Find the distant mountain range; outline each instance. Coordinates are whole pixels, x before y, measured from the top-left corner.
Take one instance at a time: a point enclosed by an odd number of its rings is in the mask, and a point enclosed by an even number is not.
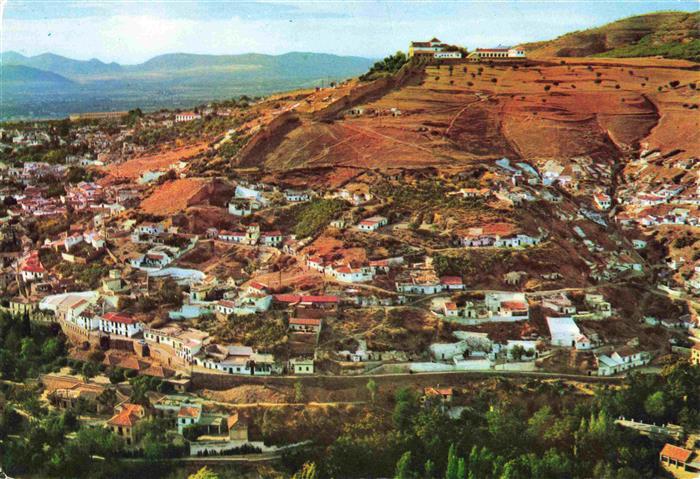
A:
[[[0,64],[0,76],[3,86],[18,84],[25,87],[29,84],[38,83],[36,84],[72,85],[74,82],[58,74],[48,71],[21,65],[4,65]]]
[[[358,75],[366,71],[375,60],[366,58],[314,53],[293,52],[281,55],[248,54],[234,55],[206,55],[179,53],[160,55],[138,65],[121,65],[117,63],[106,63],[96,59],[77,60],[50,53],[29,57],[10,51],[0,54],[0,81],[3,87],[4,96],[0,119],[49,117],[64,117],[73,112],[131,109],[137,107],[149,109],[187,107],[210,100],[229,98],[246,94],[252,96],[303,87],[309,87]]]
[[[668,12],[658,12],[626,18],[595,28],[568,33],[553,40],[522,44],[530,57],[575,57],[590,56],[613,57],[629,57],[662,56],[668,58],[684,59],[700,62],[700,12],[689,13],[685,12],[670,11]]]

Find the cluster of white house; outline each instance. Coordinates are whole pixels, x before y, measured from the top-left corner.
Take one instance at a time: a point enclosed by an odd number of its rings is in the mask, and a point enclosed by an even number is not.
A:
[[[506,322],[525,321],[529,319],[529,305],[524,293],[514,292],[489,292],[484,294],[484,301],[468,301],[463,305],[459,306],[455,303],[450,301],[443,304],[442,312],[449,320],[463,324],[478,324],[484,322]]]

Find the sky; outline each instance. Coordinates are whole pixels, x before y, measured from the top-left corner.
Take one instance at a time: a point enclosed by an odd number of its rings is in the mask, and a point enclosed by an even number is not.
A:
[[[536,1],[525,0],[421,1],[390,0],[300,1],[170,0],[120,0],[116,1],[76,0],[0,0],[0,52],[13,50],[29,56],[49,52],[79,59],[97,58],[103,61],[130,64],[140,63],[159,54],[179,52],[214,54],[260,53],[277,54],[293,51],[319,52],[379,58],[399,50],[406,51],[410,40],[427,40],[435,36],[445,42],[465,46],[469,49],[549,39],[571,31],[597,26],[628,16],[662,10],[698,11],[699,0],[636,1],[562,0]]]

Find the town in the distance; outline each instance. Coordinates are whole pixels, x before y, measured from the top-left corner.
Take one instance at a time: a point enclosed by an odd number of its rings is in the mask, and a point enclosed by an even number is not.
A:
[[[696,61],[665,55],[582,55],[547,42],[471,50],[433,37],[379,61],[360,77],[332,81],[322,87],[203,103],[189,110],[86,112],[57,120],[0,123],[0,467],[15,477],[135,477],[136,472],[209,469],[236,468],[237,477],[376,477],[425,478],[695,477],[700,470],[700,239],[700,69]]]

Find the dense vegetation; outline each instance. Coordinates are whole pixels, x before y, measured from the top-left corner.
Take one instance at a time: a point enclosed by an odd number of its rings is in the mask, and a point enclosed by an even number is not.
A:
[[[388,56],[377,62],[371,67],[367,73],[359,77],[361,81],[369,81],[392,75],[399,71],[408,61],[408,57],[401,51],[398,51],[393,55]]]
[[[293,229],[295,235],[299,238],[314,236],[324,228],[345,209],[344,201],[336,199],[316,199],[293,208],[291,214],[294,218],[295,225]]]
[[[679,59],[685,59],[695,61],[700,61],[700,39],[696,39],[686,43],[682,42],[678,42],[656,43],[651,36],[647,36],[635,44],[630,45],[614,49],[597,55],[601,57],[615,57],[619,58],[632,57],[662,56],[666,58]]]
[[[363,418],[344,425],[341,434],[329,443],[317,443],[304,454],[288,456],[288,463],[299,470],[304,462],[314,462],[319,477],[372,477],[476,479],[567,478],[632,479],[658,477],[658,452],[663,444],[616,425],[613,420],[620,416],[648,422],[680,424],[688,430],[700,426],[700,369],[683,362],[666,368],[661,375],[632,375],[621,388],[599,387],[590,400],[583,400],[561,383],[549,384],[535,381],[520,387],[504,379],[493,388],[481,389],[466,401],[459,417],[450,416],[440,403],[421,405],[417,394],[410,390],[401,390],[396,394],[393,411],[388,412],[377,403]]]
[[[449,208],[474,209],[483,205],[483,200],[476,198],[464,198],[458,195],[447,195],[451,190],[441,182],[436,180],[423,180],[414,185],[399,184],[399,185],[386,183],[376,188],[375,192],[377,196],[386,198],[392,201],[395,209],[403,210],[410,212],[428,211],[432,209],[439,209],[443,211]]]
[[[28,316],[18,317],[2,312],[0,316],[0,378],[4,380],[21,381],[55,369],[65,364],[65,339],[56,325],[40,325],[31,323]]]

